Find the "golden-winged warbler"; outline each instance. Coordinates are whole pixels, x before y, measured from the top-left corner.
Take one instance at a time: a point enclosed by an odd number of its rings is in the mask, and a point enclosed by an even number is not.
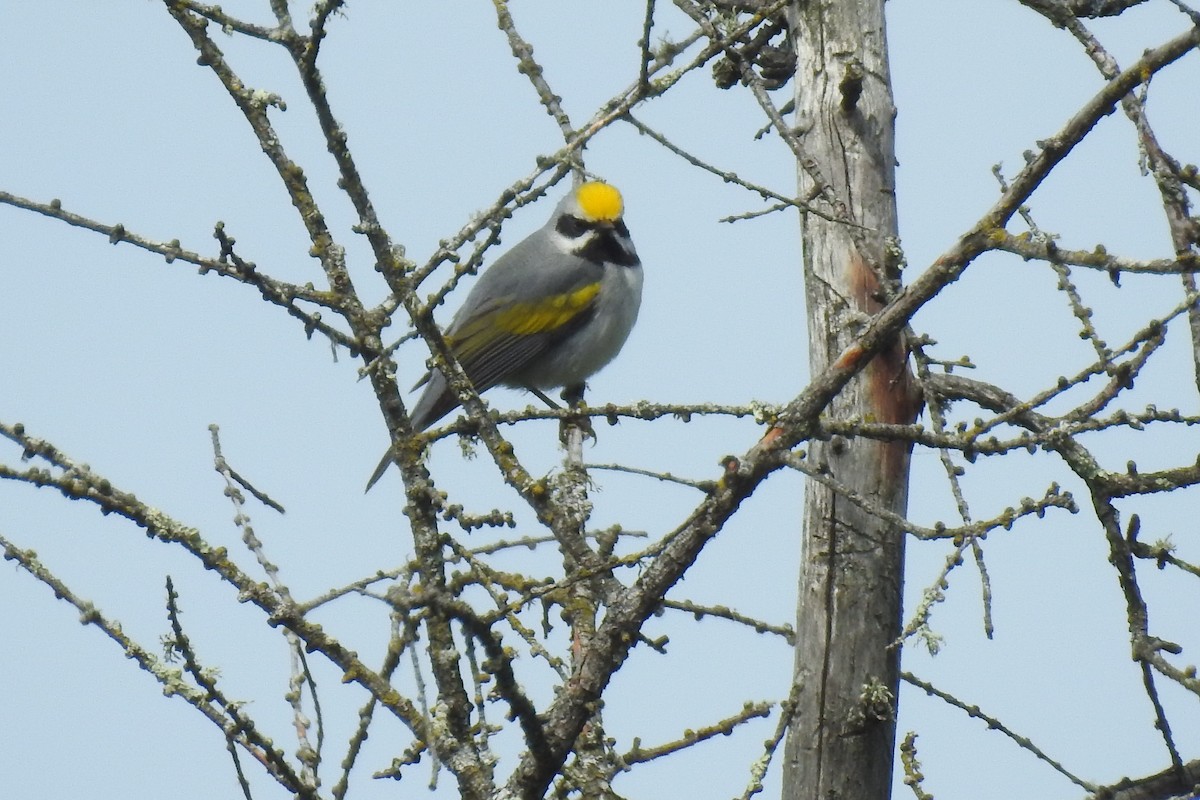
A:
[[[607,365],[622,348],[639,314],[643,277],[642,267],[623,219],[623,199],[618,190],[605,182],[583,182],[560,202],[546,224],[510,249],[482,274],[446,331],[445,339],[478,393],[498,385],[539,391],[559,387],[581,392],[585,380]],[[428,384],[410,414],[413,428],[422,431],[460,405],[441,372],[434,368],[419,384]],[[369,490],[391,463],[390,449],[367,485]]]

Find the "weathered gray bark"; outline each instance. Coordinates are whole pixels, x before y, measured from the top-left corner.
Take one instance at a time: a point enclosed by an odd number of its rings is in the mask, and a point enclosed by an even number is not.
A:
[[[790,800],[882,800],[890,796],[899,654],[889,647],[900,633],[903,533],[818,482],[808,481],[806,498],[799,593],[795,678],[798,692],[785,752],[784,797]],[[886,293],[889,245],[897,231],[894,185],[894,119],[885,36],[883,0],[810,0],[793,4],[789,20],[798,57],[796,89],[798,130],[804,151],[799,178],[801,196],[816,196],[815,205],[841,217],[836,223],[807,214],[802,229],[811,366],[814,375],[842,357],[867,316],[880,308]],[[848,439],[814,444],[809,453],[813,464],[827,466],[829,476],[880,507],[902,514],[906,511],[909,452],[903,445]],[[873,360],[837,397],[828,410],[830,417],[896,422],[910,422],[916,409],[904,349],[899,343]]]

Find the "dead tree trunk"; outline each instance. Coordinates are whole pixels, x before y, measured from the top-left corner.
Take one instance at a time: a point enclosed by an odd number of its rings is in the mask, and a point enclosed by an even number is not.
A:
[[[895,263],[897,224],[894,188],[894,115],[886,48],[883,0],[808,0],[791,5],[789,21],[798,58],[796,86],[798,135],[804,152],[799,173],[800,196],[813,198],[813,207],[833,214],[836,222],[805,214],[802,230],[811,369],[815,376],[839,358],[867,318],[885,303]],[[899,654],[890,646],[900,633],[903,532],[823,483],[810,479],[806,487],[795,667],[796,695],[785,753],[784,796],[788,800],[884,800],[890,796]],[[909,450],[904,445],[851,438],[812,443],[809,463],[874,506],[902,514],[906,511]],[[826,412],[829,418],[895,422],[911,422],[915,410],[904,346],[899,342],[875,358],[837,397]]]

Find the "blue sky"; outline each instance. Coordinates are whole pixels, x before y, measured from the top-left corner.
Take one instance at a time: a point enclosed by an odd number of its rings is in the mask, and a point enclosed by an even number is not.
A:
[[[387,441],[374,399],[353,362],[239,285],[19,210],[0,205],[0,275],[7,298],[0,319],[0,419],[26,427],[234,553],[244,554],[211,459],[208,424],[220,424],[227,458],[288,508],[286,517],[252,506],[253,525],[300,598],[401,563],[411,551],[394,474],[365,498],[360,489]],[[213,224],[221,219],[244,255],[270,274],[301,283],[323,279],[289,201],[239,115],[160,4],[47,0],[0,9],[0,188],[214,255]],[[628,126],[616,125],[588,146],[587,166],[620,187],[647,276],[642,315],[622,357],[590,382],[597,402],[786,402],[808,381],[797,219],[784,213],[729,226],[718,219],[762,207],[756,197],[696,170]],[[995,599],[996,639],[982,636],[978,578],[970,565],[956,571],[932,625],[946,640],[937,658],[910,647],[904,667],[992,713],[1086,778],[1100,782],[1161,770],[1167,762],[1128,650],[1123,608],[1099,526],[1084,513],[1055,512],[990,536],[985,546]],[[488,3],[355,3],[333,26],[322,60],[332,99],[382,220],[418,262],[559,143],[559,133],[514,65]],[[892,0],[888,9],[897,116],[899,222],[910,271],[919,272],[995,201],[994,163],[1015,174],[1025,151],[1056,130],[1102,83],[1078,45],[1013,1]],[[0,784],[11,797],[64,797],[235,796],[236,788],[219,733],[180,700],[163,700],[157,685],[47,590],[10,565],[0,578],[0,725],[13,733],[0,755]],[[290,742],[286,649],[259,616],[185,556],[60,495],[0,481],[0,534],[27,548],[151,649],[166,631],[162,580],[171,574],[199,652],[279,743]],[[668,659],[639,649],[612,686],[606,721],[613,737],[655,744],[735,712],[744,701],[785,697],[792,658],[785,645],[722,624],[668,615],[651,621],[647,633],[672,637]],[[980,378],[1029,394],[1086,365],[1092,355],[1047,267],[988,255],[913,320],[945,359],[970,354]],[[1108,118],[1034,196],[1033,215],[1067,247],[1105,247],[1133,258],[1171,255],[1152,180],[1140,175],[1132,129],[1119,113]],[[795,474],[776,474],[711,545],[672,597],[726,604],[778,624],[793,621],[802,483]],[[512,2],[514,16],[576,124],[636,78],[640,4]],[[899,729],[917,731],[929,790],[939,797],[1079,796],[1073,785],[961,712],[906,689]],[[747,91],[716,91],[703,69],[636,116],[704,159],[787,194],[795,187],[795,166],[778,138],[752,139],[764,122]],[[245,81],[284,96],[289,111],[271,116],[345,243],[353,276],[368,303],[385,296],[302,96],[281,51],[234,37],[219,40]],[[720,456],[745,451],[762,433],[750,420],[605,426],[585,458],[713,479]],[[775,717],[617,783],[627,797],[738,796]],[[699,501],[694,492],[626,475],[597,473],[593,523],[664,535]],[[1180,300],[1176,282],[1079,276],[1103,334],[1113,345]],[[974,465],[963,480],[976,518],[987,518],[1070,473],[1045,455]],[[468,459],[449,441],[436,447],[429,461],[443,488],[482,511],[517,503],[482,458]],[[1168,2],[1156,2],[1094,28],[1123,65],[1186,27]],[[1197,410],[1184,327],[1172,326],[1167,347],[1128,401]],[[1198,70],[1194,55],[1154,81],[1151,114],[1168,149],[1187,146]],[[319,620],[375,664],[388,637],[386,610],[362,598],[317,612]],[[1097,442],[1112,470],[1134,456],[1145,469],[1188,462],[1199,444],[1189,430]],[[368,778],[408,742],[399,726],[385,721],[369,742],[351,797],[424,796],[425,768],[398,785]],[[1196,646],[1195,586],[1146,573],[1158,635]],[[1189,535],[1194,493],[1127,504],[1146,521],[1147,540],[1172,532],[1184,558],[1198,559]],[[935,453],[916,453],[910,515],[922,525],[955,517]],[[327,787],[361,699],[321,664],[317,681],[330,692]],[[530,472],[547,473],[560,462],[553,427],[542,424],[513,436]],[[908,557],[908,609],[938,572],[949,545],[913,543]],[[1164,689],[1184,756],[1200,754],[1195,698]],[[504,227],[502,248],[542,224],[552,203],[521,210]],[[556,554],[520,552],[510,563],[551,576]],[[665,6],[654,36],[683,37],[691,23]],[[400,356],[402,386],[419,377],[425,355],[411,347]],[[265,2],[224,2],[227,11],[267,22]],[[498,390],[487,397],[499,409],[524,406],[521,394]],[[19,449],[0,443],[0,463],[19,465]],[[284,795],[259,779],[260,798]]]

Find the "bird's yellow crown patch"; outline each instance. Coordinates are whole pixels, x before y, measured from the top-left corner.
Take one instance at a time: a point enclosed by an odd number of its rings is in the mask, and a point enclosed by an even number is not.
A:
[[[577,191],[577,199],[580,209],[586,217],[593,220],[614,221],[620,218],[623,213],[623,201],[620,192],[611,185],[601,182],[588,182],[581,185]]]

